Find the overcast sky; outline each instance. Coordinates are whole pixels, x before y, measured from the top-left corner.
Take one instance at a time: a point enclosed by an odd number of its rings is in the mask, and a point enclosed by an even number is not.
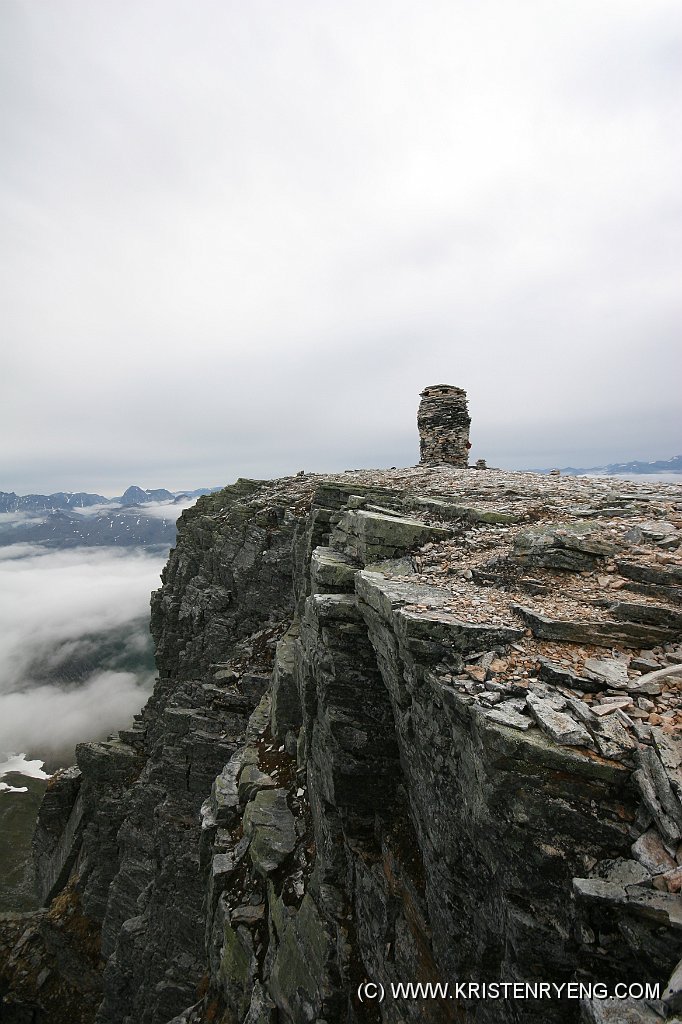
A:
[[[2,336],[0,359],[0,489],[120,491],[130,483],[175,488],[222,484],[238,477],[417,462],[416,408],[422,387],[443,381],[468,389],[474,456],[504,467],[597,464],[618,459],[668,457],[682,451],[680,424],[682,17],[678,0],[342,0],[182,0],[4,0],[0,6],[0,232]]]

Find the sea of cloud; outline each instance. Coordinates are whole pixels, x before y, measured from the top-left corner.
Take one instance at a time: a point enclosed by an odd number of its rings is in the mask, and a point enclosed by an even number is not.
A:
[[[165,554],[138,549],[80,548],[58,551],[27,544],[19,544],[0,549],[0,755],[20,754],[57,760],[81,741],[100,737],[126,724],[145,701],[153,681],[148,630],[150,592],[158,587]]]
[[[167,501],[147,502],[140,506],[123,506],[119,503],[98,504],[84,507],[75,507],[70,510],[86,518],[106,512],[121,510],[128,515],[138,515],[142,517],[149,517],[175,521],[181,514],[183,510],[195,504],[196,496],[172,502]]]

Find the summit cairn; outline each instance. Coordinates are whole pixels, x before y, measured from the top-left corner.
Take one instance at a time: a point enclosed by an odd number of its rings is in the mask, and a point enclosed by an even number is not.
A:
[[[420,463],[424,465],[433,464],[447,464],[466,469],[468,464],[470,417],[468,411],[466,392],[461,388],[442,384],[426,387],[421,393],[421,400],[417,417],[417,422],[420,438]]]

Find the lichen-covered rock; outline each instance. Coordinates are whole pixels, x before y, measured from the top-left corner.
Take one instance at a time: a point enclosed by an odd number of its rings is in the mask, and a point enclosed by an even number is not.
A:
[[[572,524],[558,526],[548,525],[535,527],[519,532],[515,538],[512,559],[519,564],[530,567],[534,566],[574,572],[593,570],[600,560],[604,559],[614,551],[613,545],[603,539],[596,528],[588,524]]]
[[[305,896],[299,912],[287,922],[279,938],[270,976],[269,989],[276,1006],[283,1011],[292,1021],[311,1022],[321,1019],[334,1020],[338,1005],[342,1000],[330,974],[333,970],[334,938],[329,928],[324,922],[311,896]]]
[[[276,788],[276,784],[272,778],[265,773],[260,771],[255,764],[247,764],[242,770],[239,777],[238,790],[238,794],[240,803],[245,804],[254,798],[258,792],[264,789]]]
[[[294,676],[294,664],[296,648],[299,632],[297,623],[287,633],[277,645],[274,667],[272,677],[270,726],[274,737],[280,743],[284,742],[288,732],[298,733],[302,720],[302,714],[299,696]]]
[[[266,876],[277,869],[294,849],[296,839],[293,815],[288,807],[286,790],[281,789],[258,791],[245,810],[243,820],[244,836],[250,840],[249,854],[255,870],[261,875]]]
[[[396,515],[388,515],[360,509],[347,512],[342,515],[332,535],[331,541],[343,554],[356,560],[363,566],[380,560],[396,558],[424,543],[445,539],[451,535],[450,529],[432,526],[420,520]]]

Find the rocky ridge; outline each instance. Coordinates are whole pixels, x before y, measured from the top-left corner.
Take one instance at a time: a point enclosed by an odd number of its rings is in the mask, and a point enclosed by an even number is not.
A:
[[[27,962],[20,952],[62,899],[102,944],[97,969],[88,964],[89,998],[68,995],[85,1020],[116,1024],[413,1021],[652,1023],[674,1018],[680,1007],[682,940],[682,646],[682,487],[422,466],[413,469],[239,482],[186,510],[151,615],[160,676],[153,695],[131,730],[78,749],[78,766],[54,778],[42,807],[35,856],[47,910],[42,918],[3,924],[12,946],[11,969],[0,967],[6,1020],[59,1021],[54,998],[64,987],[64,956],[38,937]],[[523,980],[661,983],[659,1000],[562,1002],[498,1000],[360,1003],[354,993],[366,977],[387,987],[395,981]],[[67,951],[75,964],[93,953],[74,941]]]

